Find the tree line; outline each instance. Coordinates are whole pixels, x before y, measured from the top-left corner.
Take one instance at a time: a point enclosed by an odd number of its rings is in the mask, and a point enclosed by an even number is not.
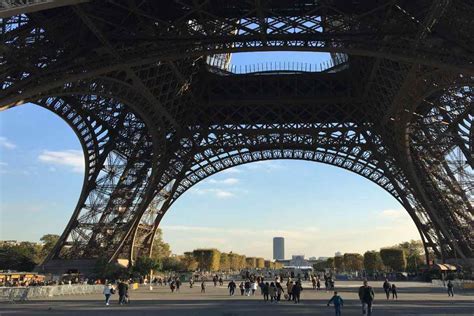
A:
[[[313,265],[316,270],[333,269],[337,272],[352,272],[364,270],[370,274],[377,272],[416,272],[420,266],[425,264],[424,255],[424,248],[422,242],[418,240],[412,240],[408,242],[404,242],[394,246],[380,249],[380,251],[367,251],[362,255],[358,253],[346,253],[340,256],[332,257]]]

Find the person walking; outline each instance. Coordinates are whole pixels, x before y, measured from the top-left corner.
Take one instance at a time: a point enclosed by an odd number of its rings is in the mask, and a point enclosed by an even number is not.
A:
[[[176,277],[176,292],[179,292],[181,284],[181,279],[180,281],[179,277]]]
[[[296,304],[300,303],[300,296],[303,289],[300,282],[298,282],[293,286],[292,290],[292,294],[294,303]]]
[[[269,294],[271,302],[275,302],[276,304],[276,291],[277,291],[274,283],[272,282],[271,281],[269,288]]]
[[[447,284],[447,287],[448,297],[454,297],[454,293],[453,288],[454,290],[454,286],[451,281],[450,279]]]
[[[321,283],[319,277],[318,277],[316,285],[317,289],[317,291],[320,291],[321,289]]]
[[[119,303],[121,305],[125,304],[128,293],[128,284],[127,284],[122,280],[121,280],[118,285]]]
[[[241,292],[241,296],[245,295],[244,294],[245,290],[244,282],[242,281],[239,286],[240,292]]]
[[[293,300],[293,289],[294,285],[292,281],[289,281],[287,285],[288,300]]]
[[[264,283],[262,283],[262,291],[264,300],[266,303],[269,299],[269,286],[270,286],[268,282]]]
[[[245,292],[246,296],[250,296],[250,291],[251,285],[250,280],[247,280],[245,283]]]
[[[375,295],[373,289],[369,286],[367,281],[366,280],[362,283],[364,284],[359,289],[359,296],[362,306],[362,314],[364,315],[371,316],[372,314],[372,303],[374,299]]]
[[[192,277],[191,277],[189,281],[190,288],[193,288],[194,281]]]
[[[387,300],[388,300],[390,296],[391,286],[388,280],[389,279],[385,279],[384,283],[383,284],[383,289],[386,295]]]
[[[236,287],[236,282],[235,284],[234,280],[231,280],[228,285],[229,293],[230,296],[234,296],[235,289]]]
[[[391,287],[392,299],[398,299],[397,290],[397,288],[395,284],[392,284]]]
[[[206,287],[204,279],[201,283],[201,293],[205,293],[206,291]]]
[[[110,283],[108,283],[108,284],[104,286],[103,293],[105,297],[105,303],[108,307],[109,305],[111,295],[115,293],[114,289]]]
[[[251,286],[252,296],[255,296],[256,291],[258,287],[258,285],[257,281],[255,281],[251,283]]]
[[[326,306],[330,306],[331,303],[333,303],[335,308],[335,315],[337,316],[341,316],[341,309],[344,303],[342,298],[339,296],[337,291],[335,291],[333,296],[329,301]]]
[[[310,279],[312,279],[312,286],[313,290],[316,289],[316,282],[317,284],[316,279],[314,276]]]
[[[284,290],[280,283],[281,282],[275,282],[275,284],[277,291],[277,301],[280,301],[281,300],[281,296],[284,292]]]

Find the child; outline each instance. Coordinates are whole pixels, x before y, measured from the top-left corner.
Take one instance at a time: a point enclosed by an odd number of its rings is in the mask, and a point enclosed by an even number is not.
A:
[[[398,299],[397,290],[396,285],[394,284],[391,285],[392,299]]]
[[[341,308],[343,305],[343,299],[339,296],[337,290],[336,292],[335,290],[334,295],[329,301],[327,304],[328,307],[332,302],[334,304],[335,310],[335,315],[337,316],[341,316]]]

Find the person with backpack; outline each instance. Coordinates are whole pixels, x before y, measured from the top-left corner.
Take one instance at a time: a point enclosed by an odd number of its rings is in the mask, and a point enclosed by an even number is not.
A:
[[[342,298],[339,296],[337,290],[336,292],[335,290],[334,295],[329,301],[326,306],[330,306],[331,303],[333,303],[335,308],[335,315],[337,316],[341,316],[341,309],[344,303]]]
[[[105,297],[105,303],[108,307],[109,306],[111,294],[112,296],[115,292],[115,289],[113,287],[109,282],[108,284],[104,286],[103,293]]]

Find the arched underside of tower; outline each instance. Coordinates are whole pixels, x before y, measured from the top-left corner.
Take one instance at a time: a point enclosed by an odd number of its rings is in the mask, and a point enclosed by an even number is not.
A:
[[[366,177],[394,196],[408,212],[418,229],[427,251],[444,261],[473,262],[473,133],[474,104],[472,94],[474,67],[473,5],[468,1],[396,1],[384,4],[374,1],[341,5],[339,1],[273,1],[250,3],[238,1],[171,1],[106,1],[63,3],[40,9],[15,9],[13,17],[0,8],[2,46],[0,108],[4,110],[25,102],[33,102],[56,113],[70,125],[80,140],[85,154],[86,170],[81,196],[70,220],[58,243],[42,266],[51,270],[92,263],[100,257],[113,261],[121,258],[132,262],[137,256],[150,255],[154,234],[162,218],[177,198],[193,185],[217,172],[240,164],[269,159],[301,159],[334,165]],[[216,54],[225,59],[233,52],[274,50],[331,52],[334,66],[319,72],[264,73],[235,74],[222,63],[217,66],[206,61]]]

